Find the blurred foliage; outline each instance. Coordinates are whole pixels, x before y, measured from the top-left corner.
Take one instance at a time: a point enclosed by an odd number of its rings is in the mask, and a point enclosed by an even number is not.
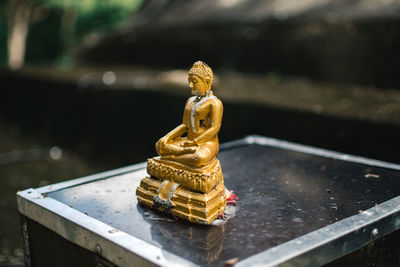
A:
[[[6,62],[7,58],[7,16],[8,6],[9,6],[7,2],[3,0],[0,0],[0,62],[2,63]]]
[[[84,15],[90,14],[97,10],[119,10],[122,8],[124,12],[129,12],[136,8],[140,1],[130,0],[104,0],[100,1],[96,0],[35,0],[44,3],[49,7],[57,7],[63,9],[68,8],[72,8]]]
[[[31,63],[43,62],[50,63],[59,63],[64,66],[72,65],[74,54],[84,38],[91,34],[109,30],[119,26],[135,12],[143,1],[141,0],[104,0],[100,1],[92,0],[25,0],[31,6],[31,14],[29,20],[29,29],[26,44],[26,62]],[[7,42],[8,32],[11,28],[13,12],[13,0],[0,0],[0,63],[4,65],[7,61]]]
[[[0,19],[0,62],[4,63],[7,59],[7,25],[6,20]]]
[[[119,24],[136,10],[142,1],[140,0],[104,0],[100,1],[94,0],[36,0],[38,1],[45,2],[44,7],[51,9],[59,9],[65,12],[71,11],[76,13],[77,20],[76,23],[76,33],[78,37],[81,37],[89,32],[113,28]]]
[[[27,40],[26,57],[26,62],[37,63],[41,63],[50,62],[54,61],[66,53],[71,53],[68,51],[66,51],[66,45],[64,45],[61,39],[60,30],[60,19],[62,15],[61,10],[53,10],[46,15],[46,19],[41,20],[31,24]],[[79,40],[77,40],[76,44],[72,45],[78,45]]]

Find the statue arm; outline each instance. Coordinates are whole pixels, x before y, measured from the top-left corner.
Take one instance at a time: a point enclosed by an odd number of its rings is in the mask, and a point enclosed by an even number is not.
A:
[[[186,125],[182,124],[181,124],[171,131],[166,135],[161,138],[156,142],[155,147],[156,151],[158,155],[162,155],[164,153],[164,149],[170,141],[182,135],[186,132],[187,128]]]
[[[185,133],[188,131],[187,126],[185,123],[187,119],[187,113],[188,112],[184,111],[183,120],[182,119],[182,124],[178,126],[174,129],[158,140],[155,146],[158,154],[161,155],[164,153],[164,149],[167,144],[178,137],[180,137]],[[186,103],[186,106],[188,103],[189,99]]]
[[[187,130],[187,128],[185,124],[181,124],[171,131],[166,135],[162,138],[165,138],[167,142],[168,142],[174,139],[183,135]]]
[[[185,133],[187,132],[187,126],[185,123],[187,119],[187,113],[184,111],[183,117],[182,124],[178,126],[168,133],[163,137],[159,140],[163,140],[166,144],[167,143],[176,138],[181,136]],[[188,99],[185,105],[186,108],[186,106],[190,100],[191,99]]]
[[[200,143],[203,141],[207,141],[215,137],[218,133],[220,129],[222,121],[223,106],[220,100],[216,100],[212,106],[211,104],[211,127],[204,132],[193,140],[196,143]]]

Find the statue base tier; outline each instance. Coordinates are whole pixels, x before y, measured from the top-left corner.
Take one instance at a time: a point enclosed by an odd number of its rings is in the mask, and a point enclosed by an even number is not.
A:
[[[222,172],[219,161],[216,158],[206,165],[199,167],[195,167],[179,162],[163,159],[159,157],[148,159],[147,166],[147,172],[150,176],[143,178],[136,192],[139,203],[149,207],[163,212],[170,213],[178,217],[192,222],[204,224],[209,224],[225,211],[226,201],[225,189]]]
[[[137,198],[139,203],[148,207],[164,212],[170,213],[180,218],[196,223],[205,224],[209,224],[221,214],[223,214],[226,205],[225,200],[225,188],[223,182],[221,182],[213,189],[209,193],[196,192],[184,187],[177,183],[167,180],[162,181],[153,177],[147,177],[142,179],[140,185],[136,191]]]
[[[210,192],[214,188],[221,182],[224,182],[219,160],[215,159],[205,166],[199,167],[195,167],[174,161],[162,159],[159,157],[155,157],[147,160],[147,170],[148,174],[161,180],[171,180],[191,190],[206,193]]]

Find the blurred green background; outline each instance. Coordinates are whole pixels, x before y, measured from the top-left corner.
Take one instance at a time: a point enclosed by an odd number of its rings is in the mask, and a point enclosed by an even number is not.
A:
[[[74,56],[81,42],[89,39],[93,35],[112,30],[119,26],[138,9],[143,0],[106,0],[102,1],[88,0],[2,0],[0,4],[0,61],[2,65],[8,65],[13,69],[19,69],[25,63],[37,63],[55,64],[61,67],[71,67],[74,62]],[[26,40],[17,46],[10,45],[13,40]],[[15,53],[11,56],[11,60],[7,58],[8,53]]]

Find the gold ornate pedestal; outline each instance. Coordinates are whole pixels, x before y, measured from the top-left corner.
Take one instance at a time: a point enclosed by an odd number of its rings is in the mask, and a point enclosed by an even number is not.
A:
[[[147,170],[148,174],[161,180],[172,180],[181,185],[194,191],[198,191],[200,192],[207,193],[212,190],[215,186],[223,180],[222,172],[219,161],[215,159],[211,163],[206,166],[201,167],[197,168],[189,167],[181,163],[176,162],[167,160],[162,160],[158,157],[154,157],[156,158],[148,159]]]
[[[225,189],[220,164],[218,160],[207,166],[199,169],[193,169],[178,163],[172,162],[158,158],[153,158],[148,160],[147,171],[151,176],[143,178],[136,192],[139,203],[164,212],[169,212],[178,217],[197,223],[209,224],[221,214],[222,214],[226,206],[225,199]]]

